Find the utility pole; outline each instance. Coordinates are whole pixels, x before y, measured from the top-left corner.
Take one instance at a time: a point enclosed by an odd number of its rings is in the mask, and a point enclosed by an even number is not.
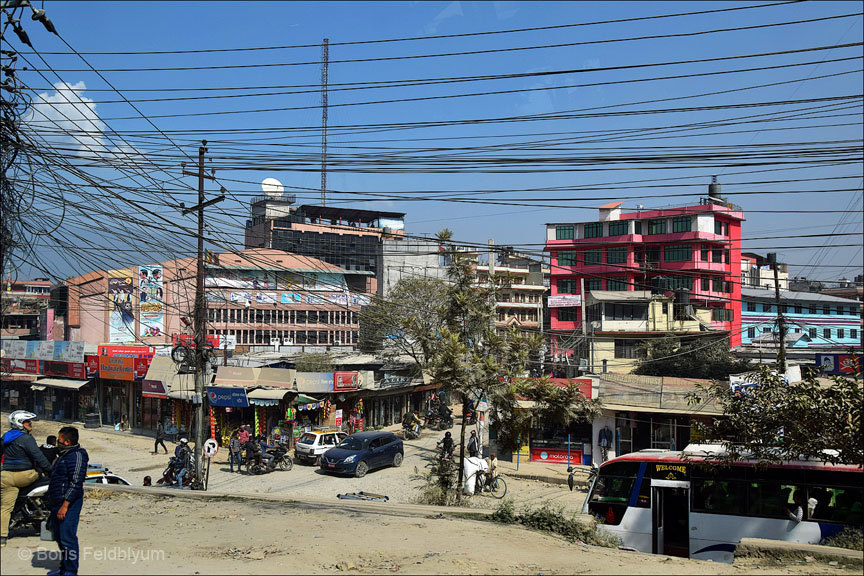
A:
[[[327,171],[327,143],[328,121],[328,94],[329,72],[329,39],[324,37],[322,48],[321,89],[322,113],[322,138],[321,161],[321,205],[326,207]]]
[[[198,172],[189,172],[183,169],[183,175],[198,177],[198,205],[188,208],[182,207],[183,216],[194,211],[198,211],[197,250],[197,266],[194,314],[195,372],[195,399],[197,403],[195,433],[195,465],[197,482],[202,486],[202,456],[204,437],[204,390],[205,368],[204,348],[206,341],[206,308],[205,285],[204,244],[204,208],[225,200],[224,188],[220,196],[205,202],[204,189],[204,179],[215,180],[214,174],[206,174],[204,170],[204,157],[207,151],[206,140],[202,140],[202,144],[199,148],[198,167]]]
[[[786,370],[785,344],[786,332],[785,317],[782,315],[778,273],[778,266],[776,258],[776,253],[770,253],[766,255],[773,270],[775,293],[775,301],[777,309],[777,321],[779,333],[779,345],[777,355],[777,361],[778,371],[781,377],[785,376]]]

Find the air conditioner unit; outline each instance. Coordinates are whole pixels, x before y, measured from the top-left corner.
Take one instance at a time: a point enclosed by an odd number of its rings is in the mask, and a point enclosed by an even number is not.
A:
[[[293,345],[293,340],[289,338],[284,338],[282,342],[282,344],[287,346],[292,345]]]

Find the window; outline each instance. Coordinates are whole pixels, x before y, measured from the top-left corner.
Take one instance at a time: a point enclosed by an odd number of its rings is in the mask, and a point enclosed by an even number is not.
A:
[[[808,336],[811,338],[816,338],[817,336],[817,329],[815,328],[809,328],[808,331]]]
[[[612,264],[623,264],[627,262],[627,248],[623,247],[611,247],[607,249],[607,263]]]
[[[811,304],[809,307],[809,314],[818,314],[816,305]]]
[[[648,235],[662,234],[666,234],[666,220],[660,219],[656,220],[648,220]]]
[[[723,292],[723,287],[724,282],[722,277],[712,277],[712,291],[717,292]]]
[[[557,282],[558,294],[577,294],[579,288],[577,279],[558,279]]]
[[[595,278],[590,279],[585,279],[585,288],[586,292],[597,291],[602,290],[601,279]]]
[[[557,317],[559,321],[566,322],[573,322],[578,321],[578,317],[579,307],[562,307],[557,309]]]
[[[694,478],[692,482],[692,510],[707,513],[712,513],[736,515],[745,515],[746,484],[740,481],[712,480]]]
[[[634,224],[634,233],[637,234],[641,235],[642,233],[642,222],[640,221],[635,221]]]
[[[657,246],[650,246],[646,248],[646,258],[647,262],[652,263],[658,263],[660,259],[660,248]]]
[[[577,256],[577,251],[566,251],[562,252],[558,252],[558,266],[573,266],[578,264]]]
[[[607,280],[607,290],[614,291],[626,291],[628,284],[625,278],[611,278]]]
[[[731,259],[730,250],[725,248],[724,253],[724,258],[723,262],[729,264],[727,263],[731,263]]]
[[[628,221],[618,221],[614,222],[609,222],[609,236],[627,235],[628,231]]]
[[[606,320],[646,320],[648,312],[647,304],[632,304],[610,303],[606,303],[604,307],[605,316]]]
[[[747,333],[747,338],[753,340],[756,336],[756,329],[754,328],[748,328]]]
[[[762,328],[762,333],[765,334],[769,334],[772,332],[771,328],[765,327]]]
[[[710,290],[710,278],[706,276],[702,276],[700,280],[700,287],[703,292],[711,291]]]
[[[690,261],[692,257],[692,247],[688,244],[684,244],[680,245],[670,245],[664,246],[664,262],[681,262]]]
[[[715,231],[715,235],[723,235],[723,223],[715,219],[714,225]]]
[[[673,290],[684,288],[691,290],[692,288],[693,278],[689,276],[674,275],[668,278],[668,289]]]
[[[749,312],[756,312],[756,303],[754,302],[747,302],[746,305],[746,310]]]
[[[724,223],[724,234],[725,236],[729,236],[730,232],[729,231],[729,223]]]
[[[715,263],[722,263],[722,250],[718,248],[714,248],[711,252],[712,252],[712,262]]]
[[[767,481],[748,483],[748,510],[747,515],[752,516],[774,518],[786,518],[788,513],[787,508],[793,505],[793,495],[800,489],[796,486]]]
[[[584,261],[585,265],[598,265],[602,263],[602,253],[600,249],[590,249],[584,251]]]
[[[832,338],[831,337],[831,330],[830,328],[827,328],[823,329],[823,338],[828,339]]]
[[[614,344],[614,354],[615,358],[636,359],[639,357],[637,351],[637,345],[639,341],[627,339],[615,339]]]
[[[822,309],[822,313],[823,315],[827,315],[830,314],[830,310],[828,306],[823,306]]]
[[[839,328],[838,330],[837,328],[837,337],[838,339],[842,339],[845,338],[845,331],[843,328]]]
[[[795,305],[794,308],[794,312],[797,314],[801,314],[802,312],[802,306],[800,305]]]
[[[570,225],[565,226],[556,226],[556,240],[574,239],[574,226]]]
[[[733,311],[728,309],[720,308],[712,308],[712,321],[717,322],[731,322],[733,319]],[[770,327],[768,330],[770,333]]]
[[[584,225],[584,238],[594,238],[603,236],[603,222],[598,222],[596,223],[588,223]]]
[[[855,339],[859,338],[858,337],[858,330],[856,329],[850,329],[850,338]]]
[[[673,232],[690,232],[692,228],[692,218],[689,216],[680,216],[673,218],[672,224]]]
[[[704,262],[708,261],[709,248],[707,244],[702,244],[700,250],[700,260]]]

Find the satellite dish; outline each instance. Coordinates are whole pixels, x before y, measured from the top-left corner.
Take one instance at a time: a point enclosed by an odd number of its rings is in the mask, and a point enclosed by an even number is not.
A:
[[[266,178],[261,182],[261,187],[263,191],[268,197],[276,199],[281,198],[284,192],[284,187],[280,181],[274,178]]]

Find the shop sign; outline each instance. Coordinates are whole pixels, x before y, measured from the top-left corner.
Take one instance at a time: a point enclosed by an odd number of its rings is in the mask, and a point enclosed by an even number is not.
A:
[[[3,358],[0,364],[0,370],[6,373],[19,373],[40,374],[40,361],[36,360],[11,358]]]
[[[181,344],[185,346],[194,348],[195,344],[194,339],[194,335],[190,334],[172,334],[172,347]],[[220,335],[206,335],[206,343],[217,349],[221,348]]]
[[[86,355],[85,358],[86,373],[87,377],[94,377],[98,375],[99,367],[99,357],[95,355]]]
[[[129,381],[145,378],[150,360],[142,358],[132,358],[120,356],[115,357],[105,356],[99,356],[99,374],[102,379],[109,379]]]
[[[824,374],[832,374],[836,375],[843,374],[852,374],[861,373],[864,362],[864,356],[860,355],[828,354],[817,354],[817,364],[822,370]]]
[[[655,479],[689,481],[689,471],[687,465],[679,462],[670,462],[668,463],[657,463],[651,464],[649,469],[652,477]]]
[[[530,447],[530,461],[537,461],[566,464],[568,463],[568,451],[565,449],[558,449],[542,447]],[[582,450],[571,450],[569,454],[570,458],[569,463],[582,464]]]
[[[245,388],[207,387],[208,398],[211,406],[216,406],[238,408],[244,408],[249,406]]]
[[[145,380],[142,381],[142,397],[162,399],[167,399],[167,394],[164,383],[158,380]]]
[[[19,340],[4,340],[2,343],[2,351],[4,359],[22,359],[26,358],[27,350],[27,341]]]
[[[561,295],[557,296],[550,296],[548,299],[548,307],[552,308],[565,307],[571,307],[580,306],[582,302],[581,295]]]
[[[349,391],[358,390],[358,386],[359,372],[334,372],[334,382],[333,391]]]
[[[60,362],[54,361],[44,361],[44,371],[45,375],[62,377],[81,380],[87,379],[87,371],[85,363]]]
[[[82,363],[84,360],[84,341],[53,341],[53,361]]]
[[[100,345],[98,348],[98,356],[135,358],[141,358],[152,359],[155,354],[155,348],[147,346],[122,346]]]
[[[338,427],[342,427],[343,412],[340,408],[339,410],[335,410],[334,414],[335,418],[335,426]]]

